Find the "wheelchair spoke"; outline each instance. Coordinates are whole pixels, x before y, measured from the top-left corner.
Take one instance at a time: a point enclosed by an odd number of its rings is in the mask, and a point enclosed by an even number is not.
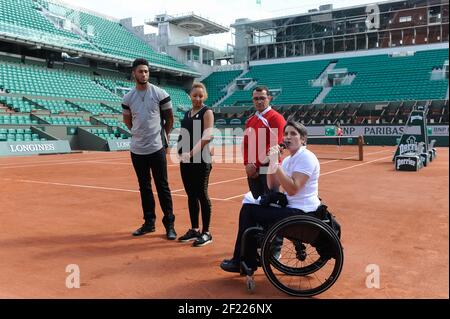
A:
[[[271,228],[264,238],[261,250],[262,267],[269,281],[281,290],[291,295],[307,297],[321,293],[333,285],[341,271],[343,262],[343,252],[338,238],[329,226],[312,217],[296,216],[279,222]]]

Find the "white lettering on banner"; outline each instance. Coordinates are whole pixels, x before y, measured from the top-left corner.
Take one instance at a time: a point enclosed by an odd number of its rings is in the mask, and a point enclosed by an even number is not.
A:
[[[419,120],[423,120],[423,116],[421,115],[414,115],[410,117],[411,121]]]
[[[34,152],[43,151],[55,151],[56,149],[55,145],[53,144],[19,144],[17,145],[9,145],[12,153]]]
[[[399,170],[401,166],[406,165],[413,166],[414,168],[417,164],[418,163],[414,160],[410,158],[406,158],[408,159],[398,159],[397,162],[397,170]]]
[[[407,132],[411,134],[415,134],[419,135],[421,132],[420,126],[407,127],[405,131],[405,126],[343,126],[344,135],[353,136],[361,135],[368,136],[400,136]]]
[[[130,142],[117,142],[117,144],[116,144],[118,148],[130,148]]]
[[[364,127],[364,135],[388,136],[395,135],[395,136],[402,135],[404,130],[404,127],[397,127],[382,126],[378,127]]]
[[[434,136],[448,136],[449,134],[449,127],[447,126],[431,126],[432,131],[431,135]],[[429,127],[430,129],[430,126]]]
[[[416,138],[415,136],[411,136],[406,140],[407,144],[401,144],[399,145],[400,151],[400,155],[402,155],[408,153],[416,153],[417,151],[417,143]]]

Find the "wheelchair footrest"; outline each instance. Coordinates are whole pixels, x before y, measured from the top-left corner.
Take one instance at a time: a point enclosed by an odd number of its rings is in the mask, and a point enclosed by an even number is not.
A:
[[[252,276],[253,276],[254,273],[254,269],[250,267],[248,267],[245,261],[241,261],[241,275]]]

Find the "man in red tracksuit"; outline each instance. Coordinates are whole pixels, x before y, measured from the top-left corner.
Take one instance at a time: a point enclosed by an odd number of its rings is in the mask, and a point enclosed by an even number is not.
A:
[[[264,86],[259,86],[254,89],[252,99],[257,112],[246,121],[246,129],[243,142],[243,148],[244,164],[246,169],[248,184],[254,198],[256,199],[263,194],[268,192],[267,180],[266,178],[268,167],[267,153],[270,147],[282,143],[284,132],[284,127],[286,122],[283,116],[273,109],[270,105],[272,98],[269,93],[269,89]]]

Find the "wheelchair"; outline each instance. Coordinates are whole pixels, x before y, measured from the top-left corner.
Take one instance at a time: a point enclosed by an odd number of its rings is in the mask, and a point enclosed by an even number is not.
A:
[[[344,258],[343,249],[340,241],[340,227],[330,213],[326,215],[313,213],[288,217],[277,222],[266,230],[261,227],[251,227],[245,231],[242,238],[241,263],[241,275],[247,275],[247,289],[252,293],[256,286],[253,275],[258,266],[262,267],[267,278],[275,287],[287,294],[298,297],[309,297],[317,295],[329,289],[337,280],[342,270]],[[332,222],[336,223],[339,227],[337,232]]]

